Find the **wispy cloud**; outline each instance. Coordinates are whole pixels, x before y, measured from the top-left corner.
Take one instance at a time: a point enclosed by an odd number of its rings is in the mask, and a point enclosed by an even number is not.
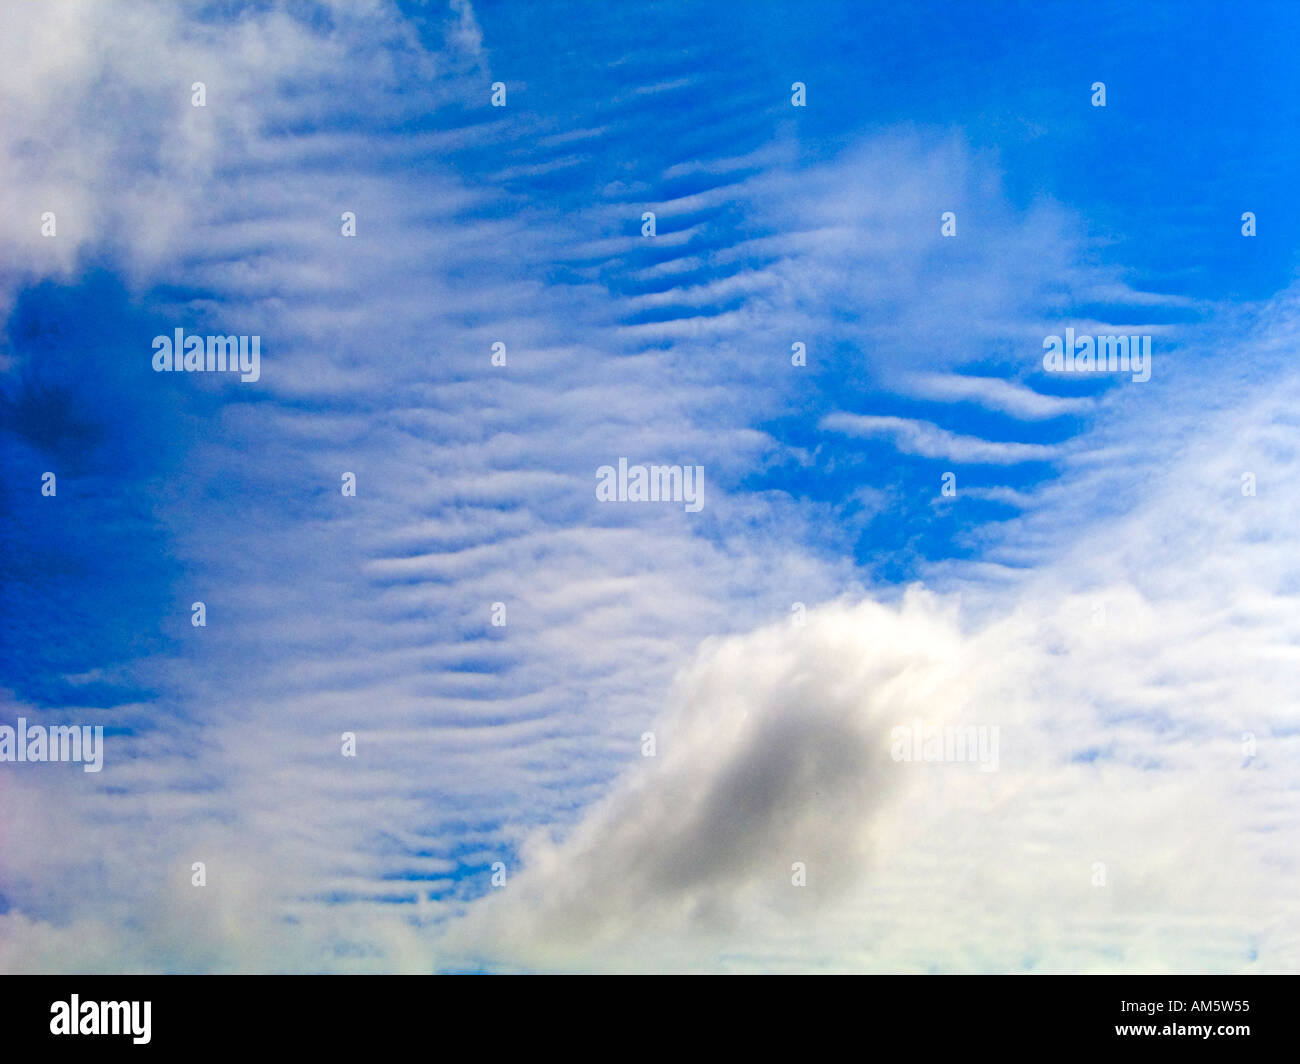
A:
[[[943,458],[962,462],[1004,464],[1029,461],[1046,461],[1052,458],[1055,449],[1046,445],[983,440],[975,437],[958,435],[926,422],[898,417],[832,413],[822,419],[821,427],[828,431],[860,436],[882,436],[887,438],[901,451],[930,458]]]
[[[1062,398],[1043,394],[1004,378],[970,376],[959,374],[913,374],[905,380],[904,387],[910,394],[948,402],[975,402],[987,408],[1001,411],[1022,419],[1037,420],[1069,415],[1082,415],[1093,409],[1094,403],[1086,398]]]

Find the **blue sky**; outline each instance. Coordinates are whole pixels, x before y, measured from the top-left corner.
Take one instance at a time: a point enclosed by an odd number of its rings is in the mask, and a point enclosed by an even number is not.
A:
[[[1268,796],[1294,788],[1292,503],[1297,155],[1293,5],[479,3],[3,6],[0,403],[3,720],[103,723],[110,737],[103,774],[7,763],[0,774],[0,964],[7,970],[1281,970],[1295,967],[1300,936],[1281,853],[1256,836],[1296,841],[1296,822]],[[998,724],[1004,760],[998,773],[918,772],[878,759],[893,724],[915,717]],[[1042,340],[1065,329],[1153,336],[1152,380],[1043,373]],[[621,458],[704,467],[705,508],[600,504],[595,470]],[[151,341],[175,330],[261,336],[261,379],[153,372]],[[792,896],[788,867],[814,853],[812,885]]]

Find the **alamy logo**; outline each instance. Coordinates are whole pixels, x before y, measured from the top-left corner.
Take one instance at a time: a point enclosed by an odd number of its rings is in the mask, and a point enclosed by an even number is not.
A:
[[[703,487],[704,471],[702,466],[629,465],[626,457],[619,457],[617,468],[605,464],[597,469],[596,499],[603,502],[654,502],[667,501],[684,503],[685,512],[698,513],[703,507]]]
[[[1076,337],[1073,327],[1065,329],[1065,338],[1055,335],[1044,338],[1043,346],[1047,353],[1043,357],[1043,368],[1049,372],[1131,372],[1134,383],[1148,381],[1151,373],[1151,336],[1123,336],[1107,335],[1095,337],[1087,335]]]
[[[999,765],[999,726],[974,725],[964,726],[926,727],[918,717],[911,726],[899,725],[891,730],[891,757],[896,762],[923,763],[978,763],[980,772],[996,772]]]
[[[0,762],[82,762],[84,772],[100,772],[103,761],[103,726],[54,726],[28,725],[25,717],[18,717],[17,728],[7,725],[0,726]]]
[[[152,360],[154,372],[223,372],[228,371],[241,373],[241,382],[256,382],[260,377],[260,335],[246,336],[196,335],[184,336],[183,328],[174,329],[174,337],[160,335],[155,337],[152,344],[155,353]]]
[[[78,995],[72,994],[70,1001],[57,1001],[51,1004],[50,1033],[56,1035],[131,1035],[134,1044],[148,1044],[151,1039],[151,1002],[107,1001],[91,1001],[81,1002]]]

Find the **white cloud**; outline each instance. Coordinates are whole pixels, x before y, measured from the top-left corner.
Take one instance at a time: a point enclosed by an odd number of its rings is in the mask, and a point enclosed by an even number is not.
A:
[[[956,434],[924,421],[890,416],[857,415],[845,413],[833,413],[824,417],[819,426],[825,430],[856,436],[882,436],[888,438],[902,452],[926,457],[950,459],[961,462],[1007,464],[1030,461],[1049,461],[1055,456],[1056,448],[1047,445],[992,441]]]
[[[1300,471],[1300,457],[1276,432],[1300,411],[1300,377],[1293,371],[1264,385],[1227,384],[1240,405],[1207,422],[1192,409],[1195,437],[1181,418],[1150,424],[1140,501],[1121,516],[1088,519],[1110,488],[1083,470],[1032,516],[1055,531],[1046,561],[1001,587],[961,578],[961,565],[946,567],[944,598],[913,590],[895,607],[838,601],[812,610],[803,629],[785,623],[705,644],[679,679],[657,733],[660,756],[629,769],[626,779],[561,840],[538,834],[525,851],[526,868],[505,891],[476,903],[443,943],[455,955],[522,967],[625,970],[1288,971],[1300,964],[1300,904],[1289,887],[1300,870],[1300,813],[1270,796],[1290,786],[1300,755],[1291,707],[1300,633],[1290,535],[1300,512],[1288,485]],[[1001,739],[999,771],[891,761],[890,730],[918,717],[928,724],[997,725]],[[1243,465],[1269,486],[1253,498],[1240,492]],[[1291,351],[1298,335],[1294,292],[1283,301]],[[789,864],[808,857],[809,887],[790,885]],[[1242,346],[1259,351],[1279,338],[1254,336]],[[1252,757],[1242,747],[1248,732],[1258,745]]]
[[[903,389],[910,394],[945,401],[970,401],[1028,420],[1046,419],[1066,415],[1082,415],[1092,410],[1095,404],[1091,399],[1057,397],[1043,394],[1007,379],[956,374],[912,374],[904,380]]]

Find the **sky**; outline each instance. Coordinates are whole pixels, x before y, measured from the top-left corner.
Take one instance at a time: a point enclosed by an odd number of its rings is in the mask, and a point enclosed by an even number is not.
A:
[[[103,726],[104,767],[0,761],[0,970],[7,972],[1280,972],[1300,968],[1300,717],[1297,713],[1300,341],[1296,6],[1281,4],[563,3],[4,3],[0,18],[0,724]],[[1043,342],[1068,330],[1150,337],[1150,375],[1047,372]],[[155,336],[259,336],[259,376],[154,371]],[[600,500],[600,469],[620,462],[701,469],[702,504]],[[997,728],[997,765],[898,759],[897,728]]]

